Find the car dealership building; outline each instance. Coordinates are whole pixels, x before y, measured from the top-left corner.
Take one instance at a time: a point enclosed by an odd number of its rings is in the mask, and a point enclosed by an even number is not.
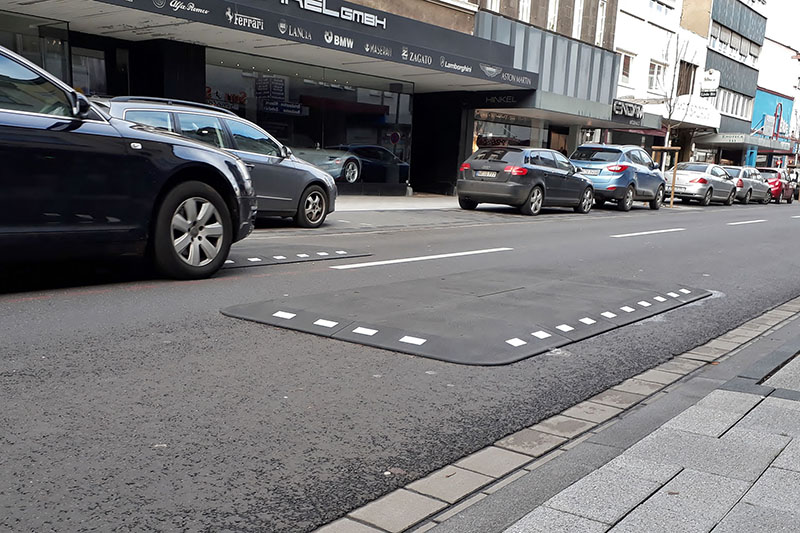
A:
[[[142,95],[206,102],[228,109],[256,123],[293,149],[359,144],[383,146],[411,165],[411,186],[416,190],[452,193],[460,162],[478,147],[501,143],[548,147],[568,152],[603,128],[615,128],[612,106],[619,66],[618,56],[609,50],[453,1],[446,10],[434,2],[423,18],[415,2],[392,3],[393,12],[339,0],[87,0],[0,0],[0,44],[34,61],[88,95]],[[405,182],[348,186],[342,192],[400,194],[406,191]],[[646,115],[643,127],[661,128],[660,120]]]

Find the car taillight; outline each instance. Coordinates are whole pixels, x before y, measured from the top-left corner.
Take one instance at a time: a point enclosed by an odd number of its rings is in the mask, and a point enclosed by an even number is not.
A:
[[[504,171],[511,174],[515,176],[519,176],[526,175],[528,172],[527,168],[515,166],[510,165],[506,167],[505,167]]]
[[[743,186],[743,181],[742,179],[738,179],[736,186],[739,188],[742,188]]]
[[[606,171],[607,170],[613,173],[621,173],[627,170],[630,167],[627,165],[621,165],[617,164],[619,165],[611,165],[606,167]]]
[[[706,179],[701,177],[702,178],[697,178],[690,180],[690,183],[707,184],[708,182]]]
[[[464,171],[469,170],[471,169],[471,165],[468,163],[463,163],[460,168],[460,171]]]

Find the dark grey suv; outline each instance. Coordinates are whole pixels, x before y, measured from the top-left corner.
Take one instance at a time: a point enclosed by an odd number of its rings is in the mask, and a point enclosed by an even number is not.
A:
[[[258,201],[258,217],[273,216],[291,216],[300,227],[316,228],[323,224],[327,215],[334,211],[337,194],[337,188],[333,178],[328,173],[294,156],[291,151],[259,127],[227,110],[208,105],[182,101],[144,97],[119,97],[108,100],[99,99],[93,100],[113,116],[185,136],[231,152],[246,162],[251,174]]]
[[[243,160],[207,145],[112,117],[91,105],[84,97],[36,65],[0,46],[0,259],[0,263],[83,258],[89,256],[148,254],[162,274],[186,280],[210,276],[224,264],[232,243],[246,237],[254,228],[255,198],[248,170]]]

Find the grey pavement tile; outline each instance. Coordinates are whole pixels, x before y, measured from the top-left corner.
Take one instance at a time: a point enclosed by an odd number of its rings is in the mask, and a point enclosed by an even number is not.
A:
[[[629,474],[634,477],[663,484],[679,473],[683,468],[675,464],[658,463],[653,461],[623,454],[610,461],[603,468]]]
[[[644,395],[625,392],[619,390],[609,389],[589,399],[589,401],[622,409],[626,409],[638,403],[646,397]]]
[[[507,450],[491,446],[477,452],[457,462],[457,466],[496,478],[499,478],[531,461],[531,457]]]
[[[797,402],[800,402],[800,391],[796,390],[780,389],[775,389],[773,393],[770,396],[774,398],[780,398]]]
[[[538,507],[505,531],[503,533],[602,533],[608,530],[608,525],[545,507]]]
[[[739,392],[720,390],[714,390],[696,404],[698,407],[738,413],[741,417],[763,400],[763,396]]]
[[[762,405],[777,408],[785,409],[789,410],[800,411],[800,402],[797,401],[780,398],[767,397],[762,403]]]
[[[593,436],[593,433],[587,433],[579,437],[573,439],[561,446],[561,449],[566,450],[570,450],[574,448],[579,445]]]
[[[452,507],[440,515],[435,516],[433,520],[437,522],[442,522],[447,520],[483,499],[487,497],[487,494],[479,493]]]
[[[562,413],[566,416],[586,420],[591,422],[600,423],[616,416],[622,412],[622,409],[616,408],[587,401],[578,404],[570,408]]]
[[[647,396],[652,394],[664,387],[662,385],[655,383],[642,381],[634,378],[631,378],[615,386],[611,389]]]
[[[728,351],[738,348],[742,344],[734,342],[719,339],[715,339],[707,343],[706,346],[723,350]]]
[[[771,434],[741,430],[738,424],[719,439],[697,434],[665,428],[661,428],[644,438],[628,450],[626,454],[661,463],[677,464],[691,469],[747,481],[755,481],[760,475],[789,442],[789,438]]]
[[[688,359],[681,357],[677,357],[656,367],[655,370],[658,370],[682,374],[687,374],[701,367],[705,366],[705,362]]]
[[[717,358],[728,353],[731,350],[727,349],[715,348],[707,345],[703,345],[695,348],[689,351],[694,354],[705,355],[711,357]]]
[[[788,389],[793,390],[800,390],[800,357],[796,357],[763,383],[771,387]]]
[[[425,533],[435,528],[438,524],[432,521],[431,522],[427,522],[421,525],[414,528],[410,533]]]
[[[566,442],[566,438],[561,437],[527,428],[508,436],[495,443],[496,446],[534,457],[539,457]]]
[[[533,426],[530,429],[563,437],[570,438],[576,436],[589,430],[596,426],[595,423],[561,415],[556,415]]]
[[[392,533],[399,533],[416,523],[441,510],[448,505],[444,502],[403,489],[399,489],[350,513],[349,516],[376,526]]]
[[[709,409],[693,406],[666,423],[663,427],[683,431],[714,437],[719,437],[741,419],[743,414],[723,411],[715,409]]]
[[[612,525],[645,500],[660,487],[662,483],[636,477],[624,469],[603,467],[581,479],[547,501],[545,506],[596,521]]]
[[[524,469],[513,473],[499,481],[485,488],[482,492],[486,494],[492,494],[513,482],[528,474],[528,470]]]
[[[800,512],[784,511],[757,506],[749,503],[738,503],[711,532],[713,533],[747,533],[760,531],[772,533],[797,533],[800,522]]]
[[[566,452],[562,450],[555,450],[544,456],[529,464],[524,466],[524,469],[528,471],[532,471],[547,463],[561,455]]]
[[[692,351],[688,351],[680,355],[680,357],[706,362],[712,362],[717,360],[721,356],[717,355],[699,354]]]
[[[796,472],[777,468],[768,468],[743,498],[742,502],[778,510],[794,512],[800,509],[800,472]]]
[[[635,376],[635,378],[644,381],[652,382],[667,385],[673,383],[682,377],[681,375],[670,372],[666,372],[658,370],[652,369]]]
[[[798,402],[773,398],[767,398],[750,412],[738,423],[736,427],[752,431],[777,435],[787,435],[793,437],[800,438],[800,414],[797,409],[787,408],[778,402],[785,402],[798,406]]]
[[[684,470],[640,506],[635,509],[610,530],[615,533],[694,533],[709,532],[740,499],[750,486],[748,482],[691,470]]]
[[[800,472],[800,439],[794,439],[780,454],[771,465],[773,467]]]
[[[493,481],[493,478],[474,472],[452,466],[448,466],[435,472],[424,478],[407,485],[408,489],[452,503],[457,501],[487,484]]]
[[[343,518],[314,531],[317,533],[380,533],[380,530],[368,526],[347,518]]]

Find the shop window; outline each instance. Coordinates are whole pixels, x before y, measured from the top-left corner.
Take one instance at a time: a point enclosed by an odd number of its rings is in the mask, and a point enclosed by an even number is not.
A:
[[[156,111],[129,110],[125,112],[124,118],[129,121],[150,126],[165,131],[174,131],[170,112]]]
[[[223,131],[221,123],[216,117],[190,113],[179,113],[177,116],[180,127],[180,133],[185,136],[218,147],[225,147]]]
[[[606,19],[607,0],[600,0],[598,6],[598,14],[596,20],[595,45],[598,46],[602,46],[603,44]]]
[[[662,89],[664,84],[664,65],[660,63],[653,62],[651,61],[649,70],[648,87],[649,91],[657,91]]]
[[[72,66],[73,86],[86,95],[104,95],[108,93],[107,86],[106,66],[105,55],[103,51],[74,47],[72,49]]]
[[[282,152],[278,144],[267,135],[259,130],[253,127],[239,121],[226,119],[225,121],[233,138],[235,149],[247,152],[276,157],[281,156]]]
[[[678,79],[677,94],[679,96],[693,93],[697,66],[688,62],[681,60],[680,62]]]

